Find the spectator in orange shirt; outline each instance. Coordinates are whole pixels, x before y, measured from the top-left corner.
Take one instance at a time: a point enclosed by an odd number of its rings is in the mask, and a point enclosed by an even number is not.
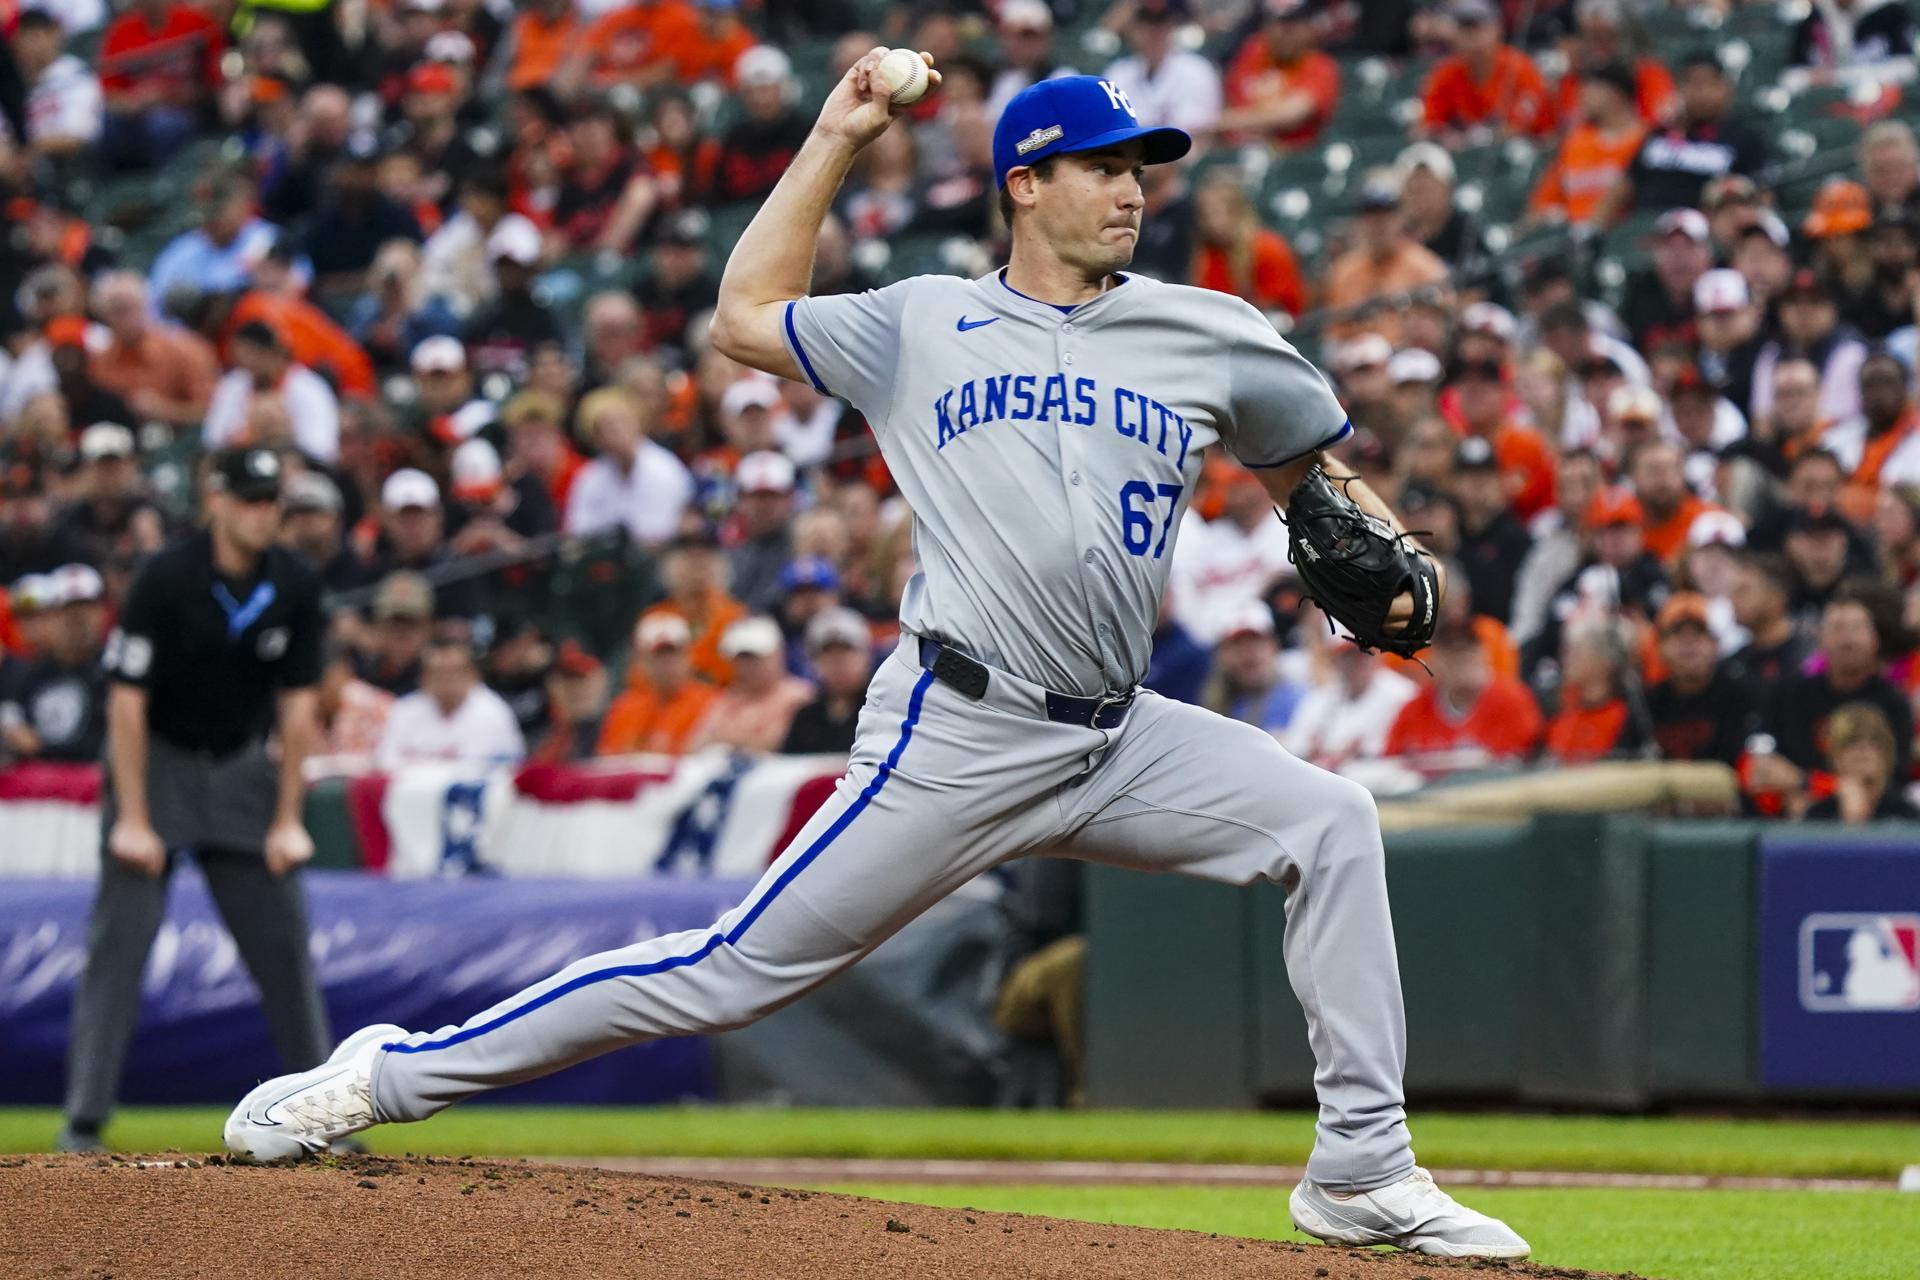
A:
[[[1470,628],[1448,627],[1438,632],[1428,653],[1434,680],[1402,708],[1387,736],[1385,754],[1390,757],[1450,752],[1477,752],[1494,759],[1523,759],[1531,754],[1542,732],[1542,717],[1530,691],[1515,679],[1496,677],[1490,670],[1477,637]]]
[[[226,40],[221,27],[198,6],[178,0],[136,0],[106,28],[96,61],[106,112],[100,152],[111,170],[145,170],[164,163],[189,142],[225,80],[221,62]]]
[[[1675,90],[1672,76],[1656,58],[1636,55],[1628,32],[1632,19],[1620,0],[1580,0],[1575,15],[1576,28],[1567,46],[1568,69],[1559,81],[1556,108],[1563,122],[1577,121],[1588,112],[1583,103],[1584,81],[1596,68],[1615,62],[1625,65],[1629,76],[1628,96],[1636,118],[1650,125],[1664,121],[1672,107]]]
[[[1308,0],[1263,0],[1261,26],[1243,42],[1227,68],[1224,85],[1226,107],[1214,126],[1221,133],[1265,134],[1274,147],[1293,150],[1318,142],[1338,103],[1341,73],[1334,59],[1317,48],[1318,29]]]
[[[1635,643],[1628,627],[1616,618],[1594,617],[1568,627],[1563,638],[1560,708],[1545,728],[1545,752],[1561,764],[1585,763],[1629,752],[1647,743],[1643,711],[1637,713],[1626,695]]]
[[[1450,10],[1455,23],[1454,55],[1439,62],[1430,76],[1423,96],[1425,112],[1417,130],[1457,146],[1480,135],[1508,134],[1545,136],[1557,126],[1554,105],[1540,72],[1524,52],[1503,43],[1498,12],[1490,0],[1456,0]]]
[[[776,752],[783,743],[797,711],[813,699],[814,685],[787,672],[785,662],[785,641],[777,623],[766,617],[747,617],[730,626],[721,640],[720,653],[735,666],[735,681],[718,696],[688,743],[689,752],[713,745],[754,752]]]
[[[525,90],[547,85],[559,72],[563,61],[582,36],[583,25],[570,0],[525,0],[524,6],[510,27],[511,58],[505,83],[513,90]]]
[[[1646,550],[1654,554],[1671,573],[1688,547],[1688,532],[1699,515],[1721,509],[1700,499],[1689,488],[1685,478],[1683,453],[1677,444],[1660,437],[1640,443],[1627,460],[1626,473],[1644,514],[1643,542]]]
[[[692,5],[683,0],[631,0],[604,13],[583,30],[576,49],[565,58],[557,77],[558,84],[568,89],[587,87],[598,90],[621,84],[649,91],[676,79],[675,49],[684,46],[701,22]]]
[[[1526,521],[1553,503],[1555,468],[1551,450],[1537,432],[1510,419],[1509,366],[1496,360],[1476,360],[1462,363],[1456,378],[1457,402],[1465,435],[1483,438],[1491,444],[1511,496],[1514,514]]]
[[[710,78],[732,87],[739,57],[757,43],[737,15],[740,0],[699,0],[693,22],[677,24],[662,34],[662,54],[673,66],[675,80],[684,86]]]
[[[694,731],[709,713],[719,691],[694,676],[691,653],[693,634],[685,618],[673,613],[653,613],[642,619],[635,631],[628,689],[615,698],[602,723],[596,754],[604,756],[639,752],[682,755]]]
[[[1606,63],[1586,73],[1580,82],[1581,122],[1569,132],[1548,171],[1543,175],[1530,200],[1529,219],[1537,221],[1557,220],[1580,228],[1597,220],[1606,197],[1637,153],[1647,131],[1634,111],[1632,74],[1623,63]]]
[[[661,570],[669,598],[647,610],[642,619],[671,614],[687,620],[693,635],[691,657],[694,669],[701,677],[723,687],[731,682],[734,673],[731,659],[722,652],[721,640],[731,625],[748,617],[746,608],[728,594],[725,585],[726,558],[709,535],[684,535],[668,548]]]
[[[1446,283],[1449,270],[1439,258],[1408,235],[1398,213],[1398,185],[1390,172],[1383,171],[1370,175],[1363,185],[1359,212],[1353,223],[1353,247],[1335,259],[1328,270],[1322,306],[1347,313],[1328,327],[1332,337],[1347,338],[1365,332],[1378,332],[1397,345],[1401,342],[1406,295],[1418,290],[1431,290]]]
[[[1218,171],[1202,183],[1194,196],[1194,227],[1196,246],[1190,280],[1199,287],[1237,295],[1263,311],[1282,311],[1297,317],[1305,308],[1305,296],[1296,259],[1285,238],[1261,225],[1238,172]]]
[[[221,370],[213,346],[196,333],[178,325],[156,322],[152,317],[146,283],[137,272],[121,270],[104,274],[93,288],[93,307],[110,335],[109,344],[89,357],[89,377],[102,389],[120,396],[142,421],[160,421],[176,427],[198,427],[203,421]]]

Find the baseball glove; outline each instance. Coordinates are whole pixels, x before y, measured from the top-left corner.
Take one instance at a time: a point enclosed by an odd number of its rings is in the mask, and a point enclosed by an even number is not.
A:
[[[1285,515],[1293,561],[1307,595],[1351,633],[1359,647],[1411,657],[1431,642],[1437,619],[1438,573],[1430,556],[1379,518],[1366,514],[1318,465],[1309,470],[1290,495]],[[1403,593],[1411,593],[1414,605],[1411,619],[1399,632],[1388,632],[1387,621],[1392,602]]]

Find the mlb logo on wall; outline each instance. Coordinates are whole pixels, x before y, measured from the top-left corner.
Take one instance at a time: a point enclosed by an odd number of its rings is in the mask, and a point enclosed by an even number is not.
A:
[[[1803,1007],[1812,1012],[1880,1012],[1920,1010],[1920,915],[1886,915],[1862,913],[1819,913],[1806,916],[1800,931],[1800,996]]]

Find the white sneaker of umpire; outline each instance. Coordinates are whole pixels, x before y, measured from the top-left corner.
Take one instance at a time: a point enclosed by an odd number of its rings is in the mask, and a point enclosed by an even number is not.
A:
[[[380,1046],[409,1034],[396,1024],[378,1024],[361,1029],[342,1041],[325,1063],[309,1071],[276,1077],[261,1084],[244,1097],[225,1122],[224,1143],[235,1154],[261,1161],[304,1158],[325,1151],[332,1142],[376,1124],[371,1094],[371,1066]]]
[[[1297,1228],[1332,1245],[1392,1245],[1404,1250],[1445,1257],[1525,1258],[1529,1252],[1528,1243],[1501,1221],[1462,1206],[1437,1187],[1427,1170],[1417,1167],[1405,1179],[1365,1192],[1338,1192],[1304,1180],[1290,1195],[1291,1217]]]

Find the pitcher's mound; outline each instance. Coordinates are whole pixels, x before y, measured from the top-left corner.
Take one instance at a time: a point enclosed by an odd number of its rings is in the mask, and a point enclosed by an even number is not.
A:
[[[846,1277],[1058,1277],[1062,1279],[1197,1276],[1277,1280],[1435,1280],[1455,1265],[1398,1255],[873,1201],[843,1196],[474,1159],[352,1157],[292,1167],[235,1166],[213,1156],[42,1156],[0,1159],[0,1221],[7,1224],[0,1274],[82,1277],[338,1277],[477,1278],[613,1277],[670,1280],[757,1276],[812,1280]],[[1481,1275],[1590,1277],[1588,1272],[1480,1262]]]

